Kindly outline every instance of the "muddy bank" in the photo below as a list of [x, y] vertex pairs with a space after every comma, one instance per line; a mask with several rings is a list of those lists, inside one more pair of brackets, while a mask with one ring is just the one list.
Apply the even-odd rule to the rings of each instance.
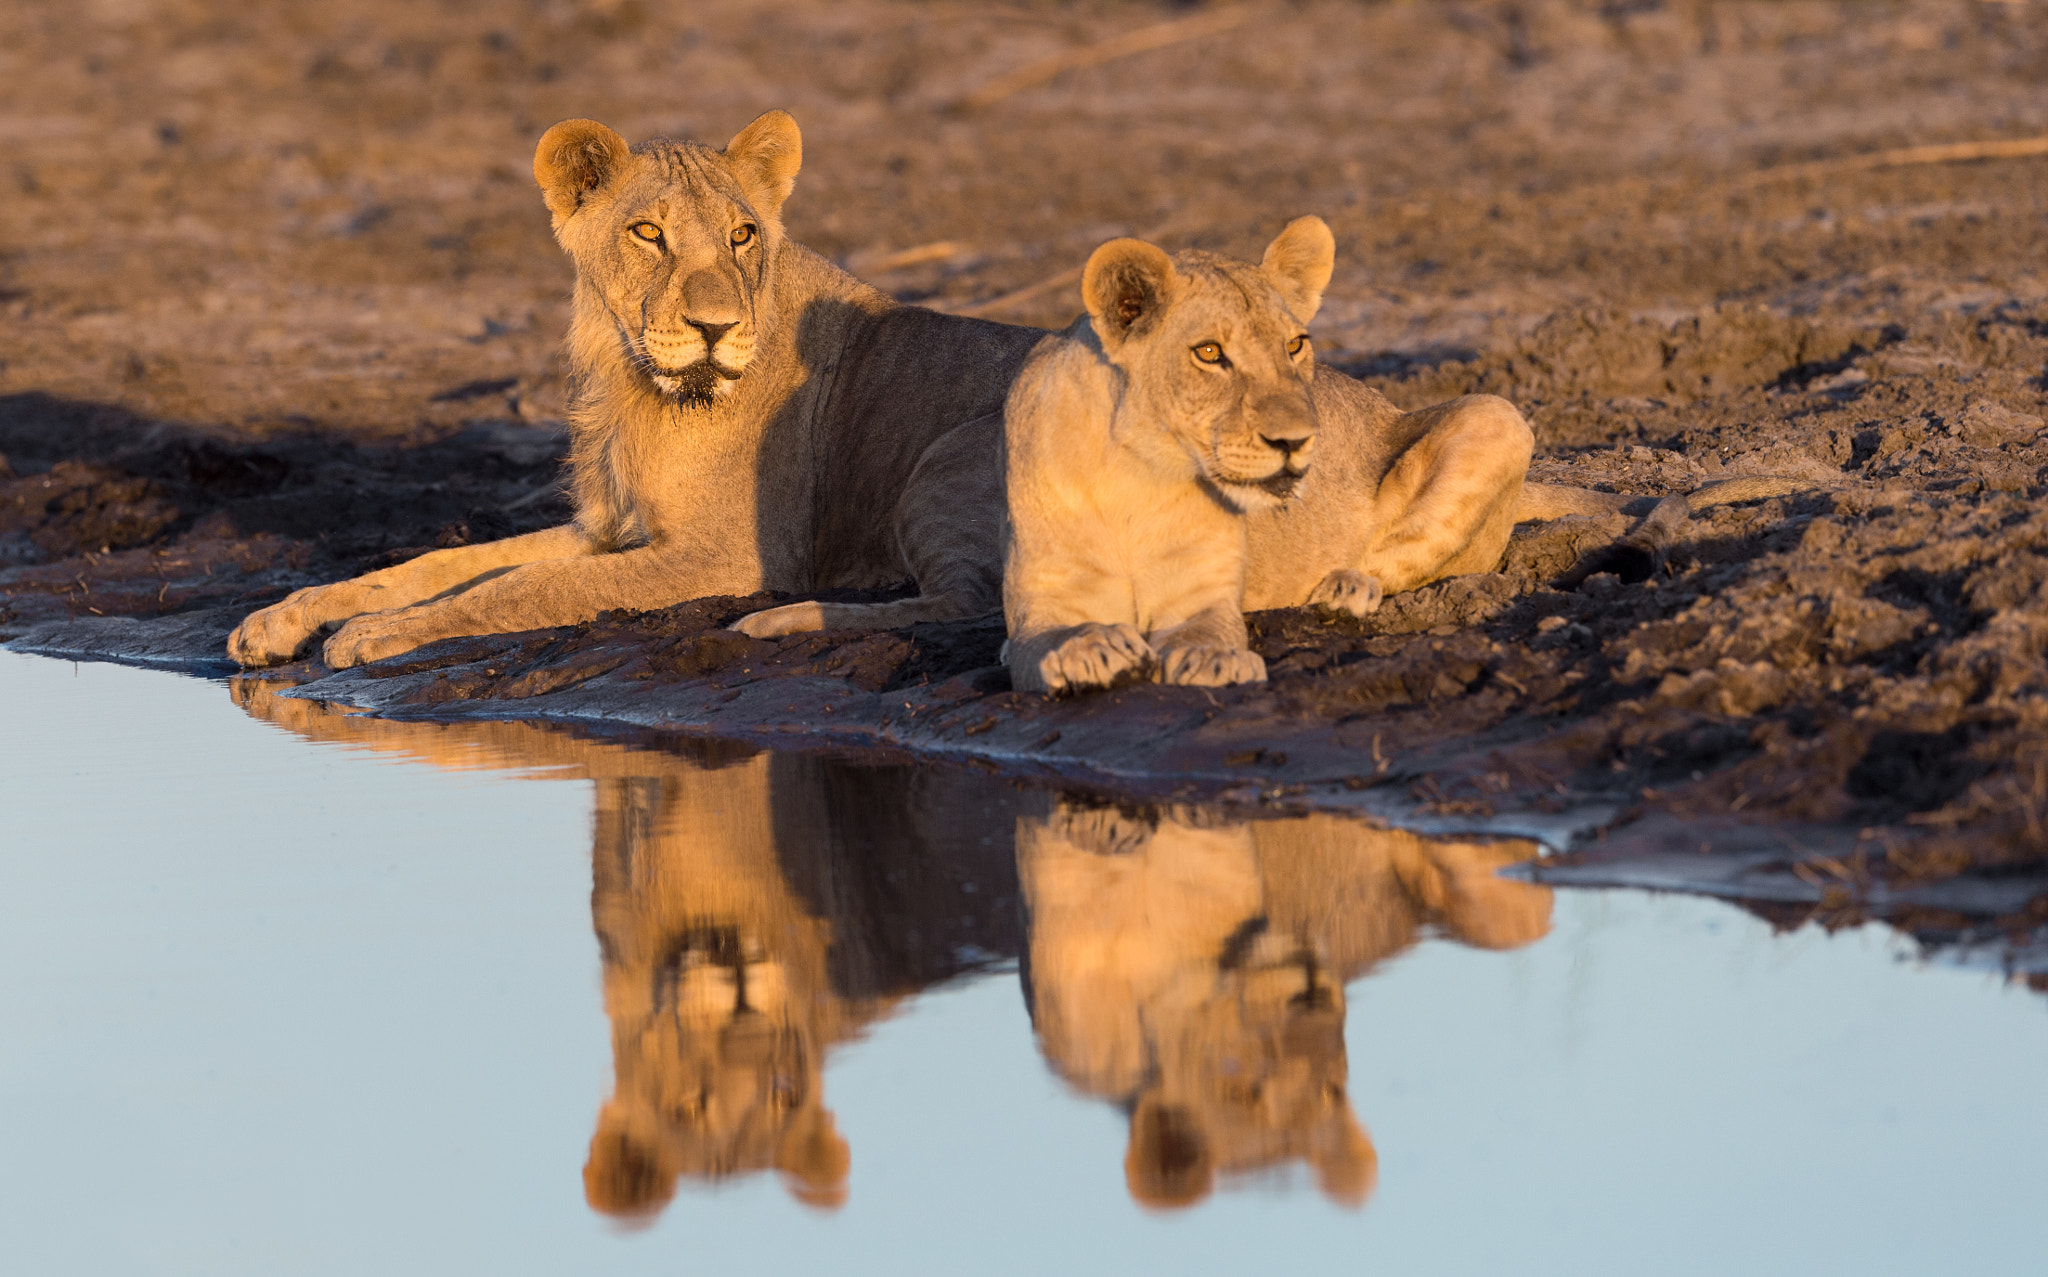
[[[1700, 514], [1667, 561], [1576, 577], [1622, 525], [1585, 519], [1522, 529], [1501, 568], [1397, 598], [1363, 624], [1286, 611], [1252, 618], [1269, 685], [1211, 693], [1145, 687], [1063, 703], [1015, 695], [996, 669], [992, 622], [754, 642], [718, 627], [769, 598], [708, 600], [541, 634], [458, 641], [338, 677], [312, 665], [276, 672], [310, 696], [402, 716], [549, 718], [943, 756], [1130, 796], [1358, 808], [1425, 828], [1541, 836], [1596, 878], [1620, 859], [1829, 908], [1943, 899], [2021, 907], [2048, 860], [2048, 531], [2039, 505], [2048, 488], [2048, 159], [1868, 164], [1892, 148], [2048, 132], [2048, 7], [2041, 4], [1291, 4], [1213, 39], [1083, 68], [969, 110], [961, 101], [1008, 72], [1173, 15], [1145, 5], [1019, 7], [656, 5], [627, 1], [475, 17], [459, 6], [381, 5], [225, 16], [207, 5], [102, 4], [8, 13], [1, 89], [15, 194], [0, 204], [0, 636], [29, 651], [215, 669], [230, 626], [295, 587], [558, 522], [566, 271], [524, 167], [551, 120], [588, 114], [629, 132], [724, 137], [767, 106], [790, 107], [806, 130], [806, 168], [787, 213], [791, 233], [909, 300], [1021, 322], [1062, 323], [1076, 306], [1064, 273], [1118, 232], [1246, 254], [1296, 212], [1322, 212], [1339, 235], [1339, 271], [1314, 332], [1324, 358], [1411, 406], [1474, 390], [1513, 398], [1538, 430], [1537, 478], [1655, 496], [1736, 474], [1796, 475], [1810, 492]], [[104, 210], [119, 206], [135, 224], [110, 242]]]

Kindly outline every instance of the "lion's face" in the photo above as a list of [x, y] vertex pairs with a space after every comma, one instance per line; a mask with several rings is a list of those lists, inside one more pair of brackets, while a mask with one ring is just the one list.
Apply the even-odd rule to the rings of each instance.
[[601, 951], [616, 1073], [613, 1093], [602, 1109], [584, 1173], [588, 1201], [598, 1210], [631, 1219], [648, 1219], [671, 1197], [680, 1179], [710, 1182], [773, 1168], [804, 1203], [831, 1207], [844, 1199], [849, 1153], [824, 1102], [822, 1058], [848, 1008], [829, 986], [825, 958], [830, 928], [793, 896], [773, 857], [767, 757], [683, 776], [600, 777], [593, 851], [593, 909]]
[[1317, 940], [1272, 918], [1252, 827], [1218, 821], [1198, 809], [1170, 807], [1136, 811], [1060, 800], [1046, 816], [1019, 819], [1019, 866], [1031, 918], [1030, 959], [1033, 1022], [1050, 1063], [1075, 1086], [1125, 1103], [1131, 1116], [1125, 1166], [1129, 1191], [1148, 1207], [1184, 1207], [1204, 1198], [1220, 1179], [1302, 1160], [1336, 1201], [1357, 1204], [1371, 1191], [1377, 1159], [1346, 1098], [1345, 996]]
[[1157, 1071], [1134, 1099], [1125, 1169], [1132, 1193], [1148, 1205], [1167, 1207], [1191, 1204], [1206, 1195], [1218, 1174], [1250, 1171], [1298, 1158], [1308, 1162], [1324, 1191], [1337, 1201], [1355, 1205], [1364, 1199], [1376, 1178], [1376, 1158], [1347, 1101], [1343, 990], [1312, 949], [1297, 938], [1272, 933], [1257, 918], [1225, 947], [1210, 996], [1163, 1019], [1155, 1045]]
[[843, 1201], [848, 1151], [822, 1101], [822, 1047], [814, 1020], [816, 999], [792, 992], [788, 967], [743, 926], [695, 925], [672, 937], [654, 973], [650, 1013], [636, 1022], [613, 1024], [621, 1083], [601, 1115], [585, 1174], [591, 1203], [616, 1215], [643, 1216], [666, 1202], [679, 1175], [714, 1180], [772, 1166], [784, 1172], [795, 1195], [812, 1205], [834, 1206]]
[[608, 313], [622, 354], [656, 389], [685, 403], [709, 404], [730, 394], [752, 360], [766, 313], [774, 254], [783, 237], [778, 215], [801, 160], [800, 137], [791, 118], [779, 111], [763, 115], [720, 152], [705, 145], [656, 139], [628, 148], [615, 132], [593, 121], [571, 120], [549, 129], [536, 151], [535, 173], [554, 216], [555, 234], [577, 264], [579, 287], [594, 291]]
[[1333, 266], [1333, 240], [1322, 220], [1308, 216], [1288, 225], [1257, 268], [1193, 250], [1170, 259], [1156, 247], [1134, 240], [1115, 240], [1097, 250], [1088, 263], [1082, 289], [1106, 356], [1126, 372], [1129, 388], [1111, 426], [1121, 444], [1141, 449], [1176, 450], [1229, 506], [1239, 510], [1268, 507], [1294, 495], [1309, 467], [1317, 426], [1310, 390], [1315, 368], [1307, 330]]

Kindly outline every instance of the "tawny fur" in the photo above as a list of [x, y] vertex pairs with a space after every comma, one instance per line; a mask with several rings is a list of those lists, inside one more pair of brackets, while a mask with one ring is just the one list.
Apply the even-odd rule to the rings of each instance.
[[1174, 258], [1139, 240], [1114, 240], [1091, 255], [1082, 280], [1089, 316], [1041, 343], [1014, 384], [1005, 406], [1004, 443], [1007, 508], [1003, 592], [1008, 635], [1004, 657], [1019, 690], [1064, 692], [1147, 674], [1163, 682], [1204, 685], [1264, 680], [1264, 662], [1248, 648], [1242, 609], [1246, 556], [1245, 513], [1290, 497], [1310, 466], [1317, 434], [1307, 329], [1331, 270], [1334, 245], [1326, 225], [1311, 216], [1289, 225], [1256, 266], [1189, 251]]
[[[228, 655], [251, 667], [292, 659], [337, 625], [320, 652], [336, 669], [396, 654], [441, 638], [573, 624], [611, 609], [644, 610], [707, 595], [917, 583], [919, 597], [881, 605], [796, 604], [751, 615], [736, 627], [760, 636], [839, 626], [876, 628], [984, 614], [1001, 606], [1001, 402], [1041, 332], [905, 307], [785, 238], [778, 216], [801, 163], [801, 137], [786, 113], [770, 111], [723, 149], [657, 138], [630, 148], [614, 131], [587, 119], [559, 123], [540, 140], [534, 167], [559, 240], [577, 267], [569, 350], [572, 524], [481, 545], [440, 550], [356, 579], [305, 589], [246, 618], [229, 638]], [[1251, 516], [1244, 602], [1251, 609], [1311, 602], [1365, 613], [1386, 593], [1497, 564], [1514, 520], [1612, 506], [1596, 494], [1521, 486], [1529, 451], [1528, 427], [1504, 401], [1479, 396], [1404, 415], [1368, 387], [1323, 368], [1314, 381], [1322, 474], [1302, 501]]]
[[[248, 714], [305, 736], [461, 770], [510, 767], [527, 776], [595, 782], [592, 899], [615, 1072], [583, 1168], [588, 1200], [605, 1213], [644, 1220], [678, 1190], [774, 1169], [799, 1201], [830, 1208], [847, 1197], [852, 1154], [827, 1105], [824, 1067], [834, 1049], [888, 1013], [911, 988], [886, 958], [901, 938], [904, 902], [880, 905], [830, 868], [847, 864], [830, 845], [848, 830], [904, 835], [922, 822], [1014, 840], [1027, 926], [1026, 998], [1047, 1064], [1082, 1093], [1118, 1104], [1130, 1114], [1125, 1169], [1131, 1194], [1147, 1206], [1187, 1205], [1224, 1178], [1301, 1161], [1333, 1200], [1356, 1205], [1372, 1191], [1377, 1159], [1348, 1101], [1344, 986], [1434, 929], [1472, 946], [1506, 950], [1539, 940], [1550, 926], [1550, 889], [1497, 876], [1497, 868], [1535, 853], [1532, 843], [1436, 841], [1328, 815], [1230, 825], [1190, 808], [1134, 812], [1028, 794], [1016, 819], [983, 790], [927, 770], [896, 790], [870, 779], [832, 793], [802, 755], [689, 758], [640, 751], [527, 723], [430, 723], [336, 714], [246, 678], [229, 689]], [[866, 802], [908, 824], [872, 824]]]
[[300, 592], [247, 618], [229, 639], [229, 655], [248, 666], [294, 658], [325, 628], [340, 625], [322, 651], [330, 667], [354, 666], [452, 635], [503, 632], [574, 623], [610, 609], [649, 609], [704, 595], [889, 585], [912, 577], [992, 593], [997, 567], [951, 546], [959, 511], [937, 521], [913, 512], [906, 521], [918, 538], [906, 556], [890, 518], [916, 472], [971, 492], [987, 490], [995, 457], [927, 452], [947, 431], [993, 414], [1039, 332], [903, 306], [784, 237], [778, 215], [801, 162], [797, 126], [777, 110], [752, 123], [723, 149], [658, 139], [630, 148], [603, 124], [568, 120], [541, 138], [534, 167], [561, 243], [578, 268], [569, 353], [573, 524], [483, 545], [436, 551], [390, 569]]
[[1377, 1155], [1348, 1103], [1344, 985], [1437, 926], [1462, 942], [1485, 948], [1519, 948], [1549, 930], [1550, 889], [1497, 877], [1499, 866], [1535, 854], [1533, 845], [1440, 842], [1328, 816], [1224, 826], [1189, 808], [1135, 813], [1041, 798], [1044, 810], [1019, 817], [1017, 843], [1020, 882], [1028, 914], [1030, 1006], [1047, 1062], [1078, 1090], [1120, 1104], [1130, 1115], [1125, 1168], [1130, 1193], [1149, 1207], [1180, 1207], [1203, 1199], [1220, 1178], [1304, 1160], [1331, 1199], [1357, 1206], [1375, 1186]]
[[765, 754], [713, 763], [625, 748], [523, 723], [435, 724], [336, 714], [243, 679], [231, 689], [246, 712], [307, 737], [418, 759], [453, 770], [515, 767], [532, 776], [593, 781], [592, 904], [614, 1063], [613, 1089], [598, 1113], [583, 1174], [589, 1204], [607, 1214], [642, 1220], [662, 1208], [681, 1183], [710, 1184], [773, 1169], [798, 1201], [830, 1209], [846, 1200], [851, 1153], [825, 1101], [824, 1074], [828, 1052], [889, 1010], [895, 997], [848, 993], [834, 983], [834, 954], [845, 969], [847, 938], [790, 884], [777, 842], [812, 846], [831, 837], [828, 814], [788, 772], [803, 760]]

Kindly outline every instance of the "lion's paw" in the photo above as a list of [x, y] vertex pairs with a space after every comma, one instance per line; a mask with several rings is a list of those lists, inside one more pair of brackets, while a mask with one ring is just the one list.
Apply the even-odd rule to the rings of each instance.
[[1376, 611], [1383, 601], [1383, 588], [1378, 578], [1350, 569], [1338, 569], [1330, 573], [1312, 590], [1307, 602], [1309, 606], [1327, 611], [1362, 617]]
[[251, 614], [230, 634], [227, 643], [227, 655], [238, 664], [247, 667], [265, 666], [290, 661], [298, 655], [323, 625], [318, 604], [326, 588], [317, 586], [297, 590], [282, 601]]
[[1152, 667], [1157, 655], [1142, 635], [1129, 624], [1103, 625], [1091, 623], [1060, 643], [1040, 659], [1038, 672], [1047, 690], [1055, 695], [1109, 686], [1121, 679], [1144, 676]]
[[1196, 686], [1219, 686], [1248, 682], [1265, 682], [1267, 677], [1265, 662], [1258, 654], [1247, 649], [1222, 647], [1190, 646], [1170, 649], [1162, 655], [1158, 681], [1169, 684]]
[[775, 607], [752, 613], [737, 620], [728, 628], [755, 638], [767, 639], [798, 633], [815, 631], [825, 628], [821, 606], [815, 602], [802, 602]]
[[449, 632], [432, 621], [425, 608], [410, 608], [361, 615], [349, 621], [328, 640], [321, 651], [323, 660], [330, 669], [343, 669], [384, 659], [448, 636]]

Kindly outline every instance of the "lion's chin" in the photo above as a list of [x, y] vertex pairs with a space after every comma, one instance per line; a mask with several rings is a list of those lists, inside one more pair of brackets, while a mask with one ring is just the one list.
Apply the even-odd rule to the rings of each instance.
[[1262, 479], [1255, 480], [1217, 479], [1212, 480], [1219, 493], [1232, 505], [1242, 512], [1274, 508], [1283, 505], [1296, 496], [1307, 473], [1283, 469]]
[[731, 394], [742, 373], [705, 361], [679, 370], [665, 370], [650, 373], [651, 379], [658, 388], [685, 404], [708, 405]]

